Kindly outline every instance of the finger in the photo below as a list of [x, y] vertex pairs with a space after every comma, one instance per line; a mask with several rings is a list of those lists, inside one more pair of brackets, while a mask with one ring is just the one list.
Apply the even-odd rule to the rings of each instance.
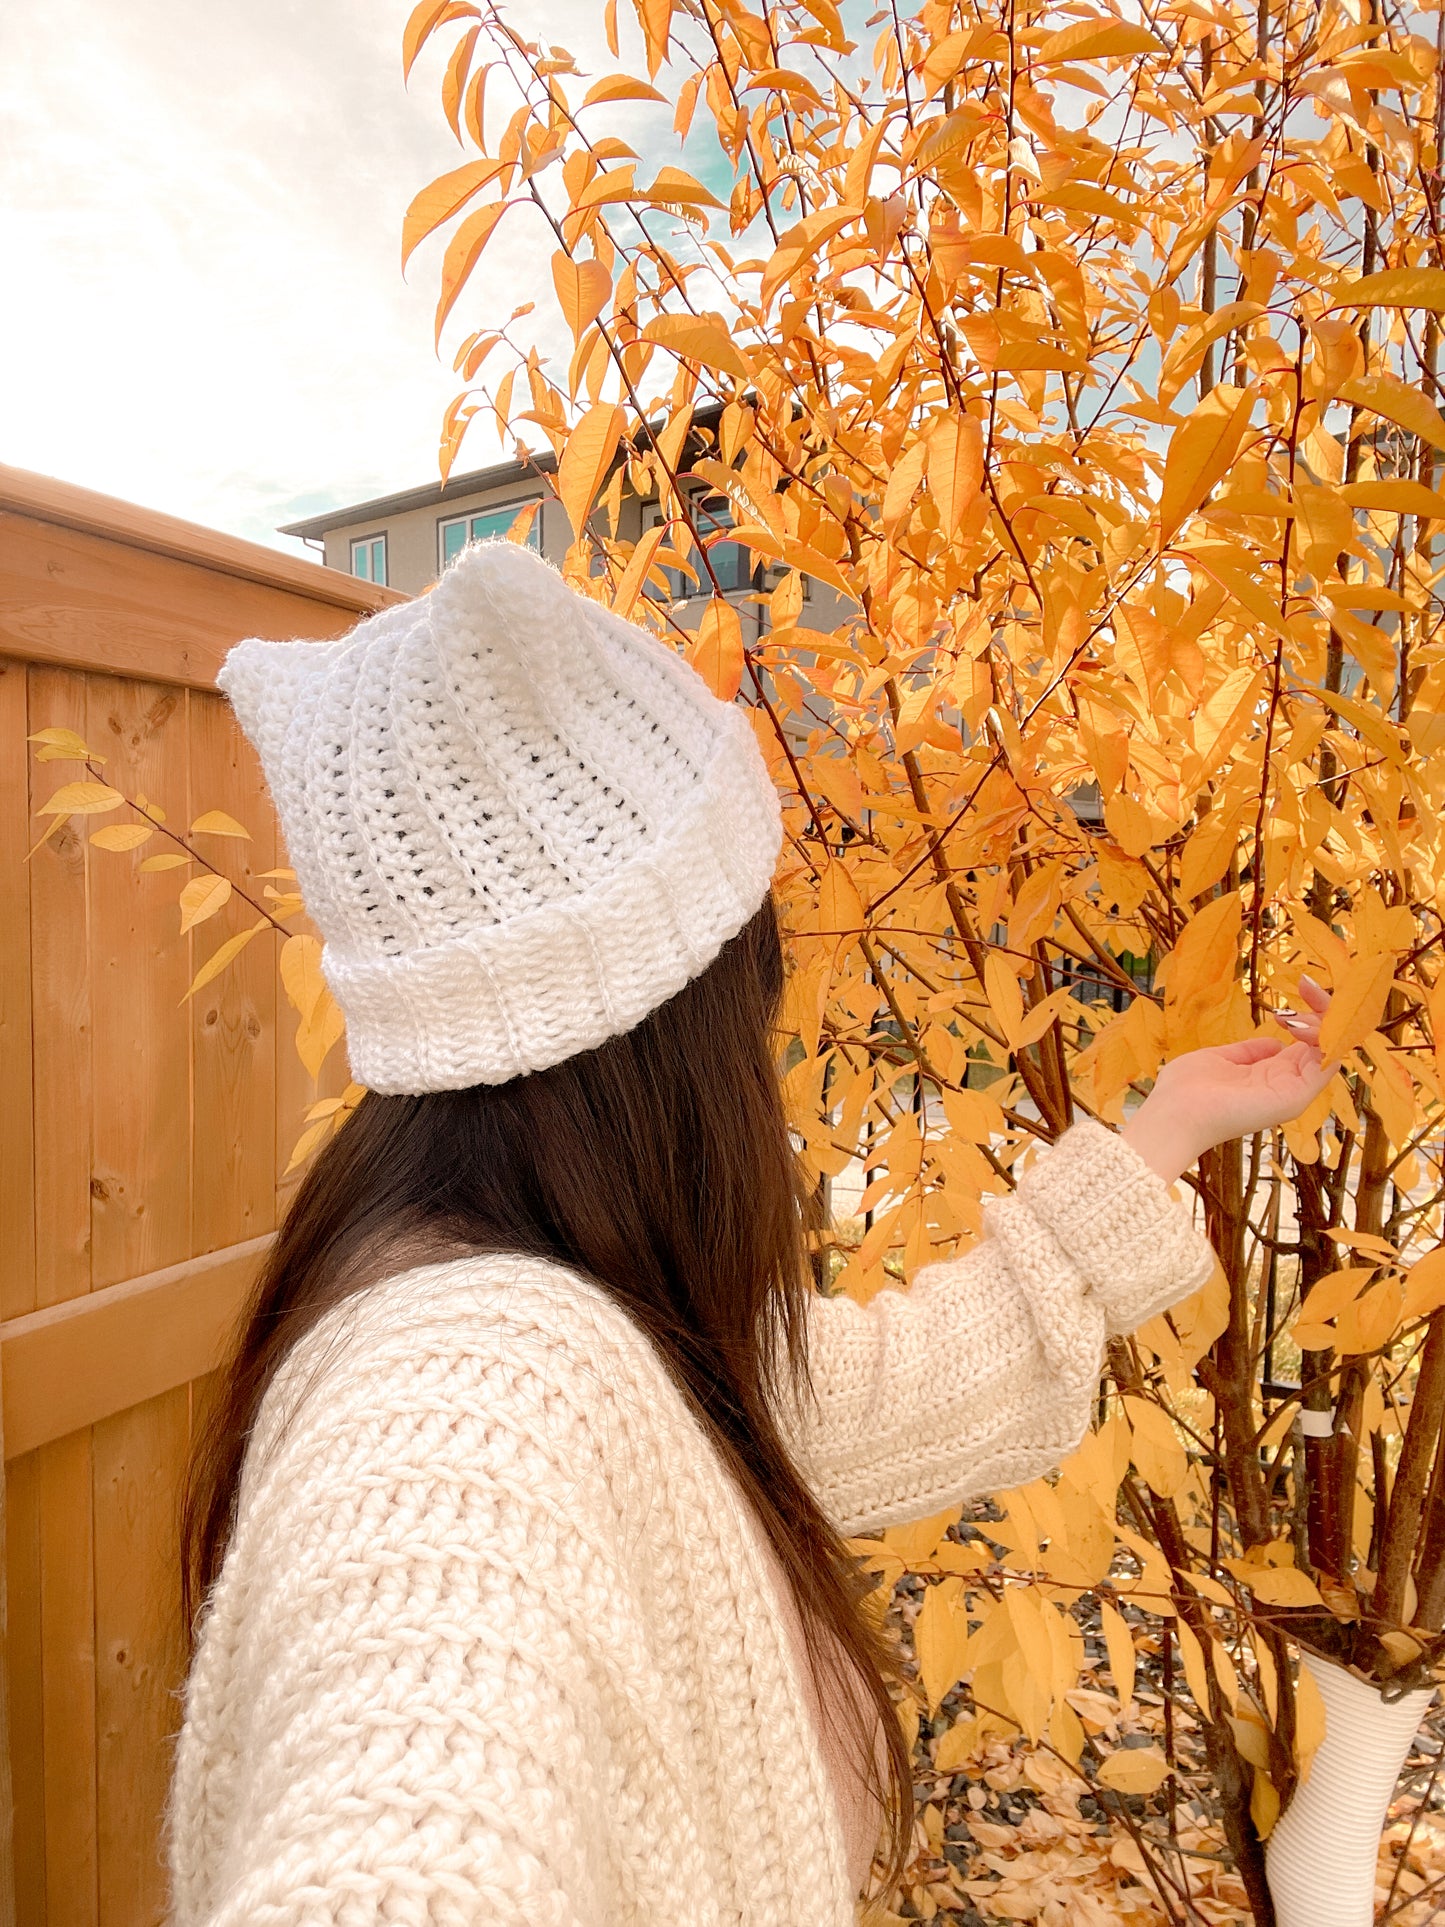
[[1313, 1042], [1317, 1041], [1321, 1020], [1315, 1016], [1306, 1016], [1292, 1011], [1274, 1012], [1274, 1020], [1288, 1031], [1292, 1037], [1300, 1041]]
[[1300, 991], [1305, 1002], [1321, 1017], [1326, 1014], [1330, 1006], [1330, 996], [1313, 978], [1303, 974], [1300, 979]]
[[1284, 1044], [1278, 1039], [1261, 1035], [1220, 1048], [1219, 1055], [1224, 1061], [1236, 1065], [1251, 1065], [1280, 1055], [1292, 1047]]

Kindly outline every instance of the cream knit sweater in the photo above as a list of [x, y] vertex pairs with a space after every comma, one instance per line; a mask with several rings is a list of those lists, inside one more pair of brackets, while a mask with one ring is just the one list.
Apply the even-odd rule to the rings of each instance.
[[[293, 1352], [269, 1390], [247, 1458], [233, 1542], [208, 1606], [187, 1692], [167, 1822], [175, 1927], [713, 1927], [851, 1927], [856, 1911], [842, 1816], [759, 1527], [649, 1343], [602, 1291], [553, 1265], [489, 1256], [429, 1265], [383, 1282], [328, 1316]], [[1205, 1281], [1213, 1256], [1185, 1210], [1121, 1137], [1084, 1122], [986, 1210], [989, 1237], [868, 1304], [818, 1297], [810, 1315], [815, 1402], [779, 1415], [796, 1458], [840, 1532], [856, 1536], [1035, 1478], [1068, 1453], [1086, 1429], [1106, 1335], [1126, 1331]]]

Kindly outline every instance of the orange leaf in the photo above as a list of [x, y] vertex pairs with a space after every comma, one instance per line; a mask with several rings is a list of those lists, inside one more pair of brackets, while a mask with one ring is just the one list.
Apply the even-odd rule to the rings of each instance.
[[1337, 291], [1328, 305], [1329, 309], [1375, 306], [1414, 309], [1445, 313], [1445, 270], [1427, 267], [1400, 267], [1373, 273]]
[[725, 212], [725, 205], [691, 175], [678, 168], [664, 166], [649, 186], [639, 190], [639, 197], [659, 204], [713, 208]]
[[744, 663], [744, 650], [740, 620], [736, 608], [728, 601], [715, 595], [711, 600], [699, 626], [695, 642], [688, 653], [690, 662], [717, 697], [724, 701], [733, 701], [740, 689]]
[[435, 341], [439, 344], [441, 331], [463, 286], [477, 264], [492, 233], [502, 216], [513, 203], [504, 200], [488, 204], [475, 212], [457, 229], [446, 249], [441, 272], [441, 292], [435, 313]]
[[414, 197], [404, 217], [402, 240], [402, 267], [404, 271], [413, 252], [422, 240], [458, 212], [470, 199], [503, 171], [504, 163], [494, 160], [473, 161], [442, 176], [425, 187]]
[[1384, 1013], [1394, 973], [1396, 959], [1393, 952], [1356, 957], [1352, 960], [1335, 989], [1330, 1007], [1320, 1028], [1319, 1046], [1327, 1062], [1340, 1060], [1377, 1028]]
[[659, 316], [648, 322], [642, 331], [642, 339], [666, 348], [680, 357], [746, 380], [753, 374], [750, 365], [720, 321], [710, 318], [680, 314]]
[[460, 0], [420, 0], [409, 15], [403, 31], [403, 62], [404, 80], [408, 79], [413, 65], [424, 44], [440, 26], [452, 20], [465, 17], [480, 19], [479, 9]]
[[590, 87], [581, 104], [582, 109], [600, 103], [628, 100], [664, 102], [667, 97], [649, 84], [625, 74], [603, 76]]
[[613, 284], [608, 270], [597, 260], [575, 261], [563, 250], [558, 250], [552, 257], [552, 275], [559, 302], [575, 341], [579, 341], [585, 331], [601, 312], [611, 297]]
[[557, 489], [576, 536], [582, 536], [596, 495], [606, 478], [627, 420], [623, 409], [615, 402], [599, 402], [592, 407], [568, 436], [558, 468]]
[[1340, 388], [1337, 399], [1355, 404], [1395, 422], [1445, 452], [1445, 420], [1419, 387], [1405, 382], [1390, 374], [1376, 374], [1348, 380]]
[[955, 535], [982, 485], [984, 448], [981, 425], [975, 416], [948, 414], [935, 423], [928, 435], [928, 479], [945, 533]]
[[1229, 470], [1247, 428], [1254, 398], [1252, 388], [1238, 389], [1222, 382], [1203, 399], [1173, 435], [1166, 460], [1159, 506], [1161, 546], [1166, 543]]
[[642, 591], [659, 548], [670, 531], [666, 522], [658, 522], [644, 532], [635, 545], [612, 598], [612, 606], [617, 615], [628, 617]]
[[180, 893], [179, 902], [182, 914], [180, 929], [181, 934], [217, 913], [229, 899], [232, 892], [232, 883], [227, 878], [208, 873], [186, 884]]
[[1404, 1323], [1429, 1315], [1445, 1306], [1445, 1245], [1426, 1254], [1410, 1269], [1405, 1282], [1405, 1295], [1401, 1316]]

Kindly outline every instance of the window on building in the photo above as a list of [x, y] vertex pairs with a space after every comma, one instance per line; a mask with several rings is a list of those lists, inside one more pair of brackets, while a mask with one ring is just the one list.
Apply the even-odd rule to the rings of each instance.
[[708, 543], [708, 557], [720, 588], [725, 592], [751, 589], [753, 582], [753, 561], [751, 552], [744, 544], [710, 540], [716, 533], [733, 528], [735, 523], [732, 503], [724, 496], [707, 497], [695, 507], [695, 519], [698, 532]]
[[351, 561], [351, 572], [354, 577], [384, 585], [387, 581], [387, 555], [386, 538], [384, 534], [353, 540], [350, 545]]
[[[708, 544], [707, 555], [718, 584], [724, 594], [747, 590], [753, 586], [753, 560], [751, 552], [744, 544], [712, 540], [714, 536], [735, 526], [732, 505], [724, 495], [693, 501], [692, 511], [695, 528]], [[687, 556], [692, 574], [675, 567], [663, 566], [672, 600], [679, 601], [712, 593], [712, 582], [701, 554], [695, 549], [685, 525], [673, 527], [667, 545]], [[644, 527], [653, 527], [664, 517], [660, 507], [652, 507], [646, 514]]]
[[[505, 538], [520, 513], [530, 505], [526, 500], [470, 515], [444, 520], [440, 525], [441, 563], [444, 568], [469, 541]], [[540, 552], [540, 512], [533, 517], [526, 539], [527, 546]]]

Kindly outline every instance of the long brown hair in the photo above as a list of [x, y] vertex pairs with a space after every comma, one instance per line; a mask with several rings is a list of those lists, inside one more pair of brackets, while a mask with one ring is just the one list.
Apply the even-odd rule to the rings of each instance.
[[187, 1639], [227, 1550], [245, 1447], [267, 1386], [291, 1349], [325, 1312], [378, 1279], [452, 1251], [521, 1253], [561, 1264], [602, 1286], [646, 1333], [761, 1521], [796, 1597], [823, 1705], [838, 1704], [828, 1633], [883, 1723], [887, 1774], [881, 1777], [863, 1720], [846, 1719], [858, 1771], [884, 1807], [886, 1883], [896, 1886], [910, 1853], [913, 1807], [909, 1756], [887, 1687], [898, 1672], [893, 1648], [863, 1602], [867, 1588], [844, 1543], [793, 1466], [772, 1415], [777, 1374], [807, 1387], [807, 1303], [814, 1288], [806, 1240], [811, 1209], [786, 1124], [774, 1052], [785, 965], [772, 897], [705, 971], [630, 1031], [548, 1069], [503, 1084], [413, 1095], [366, 1095], [306, 1173], [255, 1286], [233, 1355], [221, 1373], [191, 1459], [182, 1510], [182, 1586]]

